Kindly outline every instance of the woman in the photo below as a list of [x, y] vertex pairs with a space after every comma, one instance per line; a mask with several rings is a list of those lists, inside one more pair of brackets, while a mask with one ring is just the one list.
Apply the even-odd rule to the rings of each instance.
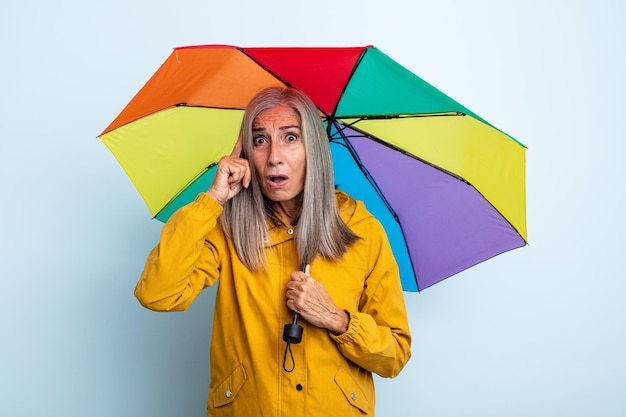
[[[261, 92], [249, 103], [242, 122], [241, 135], [232, 154], [221, 159], [212, 185], [193, 202], [177, 211], [164, 226], [159, 244], [150, 253], [134, 294], [146, 308], [161, 311], [185, 310], [204, 288], [219, 282], [215, 308], [210, 360], [211, 376], [207, 412], [208, 416], [342, 416], [374, 414], [375, 399], [372, 371], [384, 377], [395, 377], [410, 358], [411, 339], [397, 266], [381, 225], [362, 204], [334, 188], [331, 159], [327, 135], [316, 108], [306, 96], [294, 89], [271, 88]], [[291, 346], [289, 358], [282, 337], [284, 324], [291, 322], [294, 311], [299, 313], [304, 330], [301, 343]]]

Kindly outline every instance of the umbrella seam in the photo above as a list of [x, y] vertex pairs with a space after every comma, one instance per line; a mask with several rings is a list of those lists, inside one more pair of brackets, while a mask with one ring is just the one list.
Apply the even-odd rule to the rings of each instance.
[[335, 120], [336, 113], [340, 102], [346, 90], [358, 68], [365, 56], [366, 52], [370, 49], [374, 48], [373, 46], [371, 47], [364, 47], [355, 63], [347, 80], [343, 87], [338, 99], [337, 100], [330, 116]]

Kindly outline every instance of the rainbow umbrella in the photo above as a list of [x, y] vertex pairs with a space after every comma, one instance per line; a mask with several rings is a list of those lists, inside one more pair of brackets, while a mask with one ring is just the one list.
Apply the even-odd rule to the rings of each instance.
[[306, 93], [317, 105], [328, 129], [337, 187], [365, 202], [368, 208], [384, 225], [399, 265], [403, 288], [408, 291], [421, 290], [487, 259], [526, 244], [525, 181], [525, 146], [406, 69], [373, 46], [325, 48], [245, 48], [221, 45], [203, 45], [177, 48], [117, 117], [99, 136], [117, 159], [143, 198], [153, 216], [164, 222], [178, 208], [192, 201], [198, 193], [209, 189], [218, 159], [231, 152], [238, 134], [245, 106], [258, 91], [269, 86], [292, 86]]

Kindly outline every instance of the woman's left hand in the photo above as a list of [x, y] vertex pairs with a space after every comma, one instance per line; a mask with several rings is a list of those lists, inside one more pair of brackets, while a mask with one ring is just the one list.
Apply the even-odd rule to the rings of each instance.
[[310, 275], [310, 265], [307, 265], [304, 272], [298, 271], [291, 274], [290, 280], [287, 284], [286, 296], [287, 300], [287, 306], [292, 310], [296, 312], [304, 319], [311, 324], [318, 327], [327, 329], [336, 334], [344, 333], [348, 329], [349, 321], [349, 317], [348, 313], [338, 307], [331, 298], [321, 284]]

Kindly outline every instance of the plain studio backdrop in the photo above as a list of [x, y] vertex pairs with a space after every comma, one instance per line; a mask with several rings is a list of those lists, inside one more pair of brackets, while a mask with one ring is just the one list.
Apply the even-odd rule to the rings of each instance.
[[187, 312], [166, 314], [147, 311], [134, 299], [133, 290], [149, 250], [157, 243], [162, 224], [153, 219], [127, 177], [97, 137], [177, 46], [216, 43], [244, 46], [359, 46], [371, 44], [527, 146], [527, 183], [529, 246], [499, 256], [419, 293], [405, 293], [414, 341], [412, 359], [398, 379], [377, 379], [377, 416], [626, 416], [626, 314], [624, 270], [624, 138], [625, 6], [621, 1], [395, 1], [176, 1], [25, 1], [4, 3], [0, 17], [1, 67], [0, 180], [2, 185], [0, 232], [0, 416], [205, 416], [209, 370], [208, 357], [215, 289], [207, 290]]

